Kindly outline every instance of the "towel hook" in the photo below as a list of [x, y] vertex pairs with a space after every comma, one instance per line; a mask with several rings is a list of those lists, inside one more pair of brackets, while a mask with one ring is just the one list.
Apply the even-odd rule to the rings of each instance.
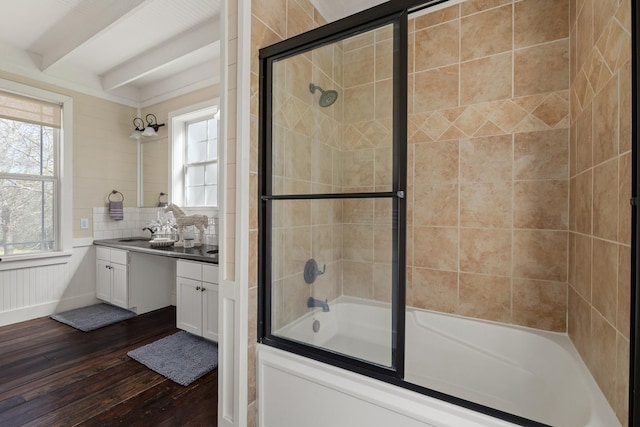
[[[168, 194], [163, 192], [160, 192], [158, 199], [158, 207], [166, 207], [168, 204]], [[164, 197], [165, 197], [165, 199], [164, 201], [160, 200]]]
[[120, 192], [116, 190], [112, 190], [108, 197], [109, 202], [113, 201], [111, 199], [112, 194], [113, 195], [118, 194], [120, 195], [122, 199], [121, 201], [123, 202], [124, 200], [124, 195]]

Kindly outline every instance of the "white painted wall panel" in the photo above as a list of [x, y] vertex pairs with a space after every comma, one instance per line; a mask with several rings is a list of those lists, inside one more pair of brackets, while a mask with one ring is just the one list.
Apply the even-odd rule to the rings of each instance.
[[3, 265], [3, 269], [0, 273], [0, 326], [49, 315], [53, 313], [84, 306], [97, 302], [95, 295], [95, 263], [93, 246], [82, 245], [74, 248], [70, 257], [61, 259], [57, 264], [28, 267], [16, 264], [16, 268], [10, 269], [9, 263]]
[[258, 427], [322, 427], [326, 426], [339, 427], [365, 426], [372, 427], [508, 427], [513, 424], [475, 412], [423, 395], [309, 359], [269, 347], [258, 344]]

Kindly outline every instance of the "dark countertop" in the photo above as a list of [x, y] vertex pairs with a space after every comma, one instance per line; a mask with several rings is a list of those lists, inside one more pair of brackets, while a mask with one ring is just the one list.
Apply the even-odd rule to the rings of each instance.
[[[188, 260], [218, 264], [218, 245], [202, 245], [198, 247], [188, 248], [171, 246], [154, 248], [150, 247], [149, 239], [144, 237], [121, 237], [123, 238], [95, 240], [94, 245], [104, 246], [154, 255], [164, 256]], [[210, 251], [215, 251], [215, 253], [206, 253]]]

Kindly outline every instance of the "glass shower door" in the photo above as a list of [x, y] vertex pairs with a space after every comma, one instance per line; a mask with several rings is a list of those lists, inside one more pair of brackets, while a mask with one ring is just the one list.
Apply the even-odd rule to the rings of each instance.
[[[391, 366], [392, 348], [391, 295], [392, 272], [391, 257], [392, 225], [389, 220], [391, 205], [390, 200], [364, 199], [328, 199], [320, 200], [273, 201], [274, 210], [280, 211], [272, 217], [277, 224], [272, 241], [272, 255], [274, 267], [272, 274], [272, 305], [271, 320], [273, 335], [385, 366]], [[310, 211], [315, 212], [305, 218], [311, 220], [305, 224], [299, 214]], [[382, 218], [375, 219], [376, 206]], [[359, 213], [357, 206], [365, 206]], [[352, 217], [344, 221], [343, 215]]]
[[406, 153], [393, 126], [396, 116], [394, 93], [398, 84], [398, 20], [384, 25], [376, 25], [291, 54], [286, 52], [262, 59], [266, 115], [262, 124], [261, 167], [261, 264], [263, 342], [317, 358], [362, 366], [375, 365], [380, 370], [397, 372], [402, 365], [397, 356], [403, 352], [398, 333], [398, 318], [404, 323], [404, 270], [404, 228], [397, 219], [404, 218], [403, 182], [400, 171]]

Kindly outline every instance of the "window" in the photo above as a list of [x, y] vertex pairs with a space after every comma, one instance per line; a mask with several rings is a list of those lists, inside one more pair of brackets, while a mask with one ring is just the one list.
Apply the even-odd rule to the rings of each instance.
[[6, 92], [0, 92], [0, 255], [21, 255], [56, 251], [60, 249], [59, 234], [57, 196], [60, 192], [59, 175], [59, 154], [61, 118], [61, 106], [55, 104]]
[[218, 160], [217, 118], [213, 117], [185, 123], [185, 131], [186, 135], [184, 173], [185, 177], [185, 206], [195, 207], [200, 206], [217, 206]]
[[171, 125], [172, 168], [170, 188], [172, 189], [171, 201], [184, 207], [197, 207], [218, 208], [218, 202], [219, 146], [218, 141], [219, 125], [219, 112], [217, 106], [208, 103], [194, 106], [168, 114]]

